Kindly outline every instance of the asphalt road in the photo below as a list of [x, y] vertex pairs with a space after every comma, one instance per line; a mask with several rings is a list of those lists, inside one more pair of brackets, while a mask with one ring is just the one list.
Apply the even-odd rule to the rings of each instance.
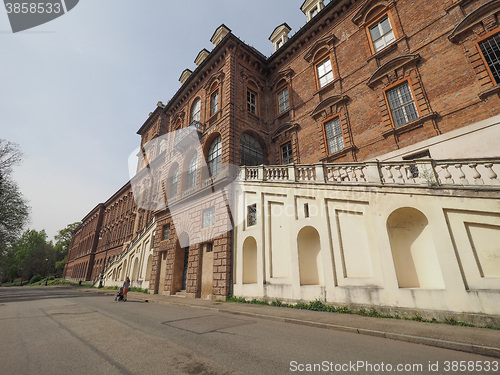
[[[374, 337], [272, 321], [231, 315], [195, 308], [128, 301], [124, 303], [114, 302], [113, 297], [84, 293], [70, 289], [21, 287], [23, 288], [0, 288], [0, 375], [45, 374], [254, 374], [262, 375], [277, 374], [499, 374], [492, 366], [487, 372], [485, 364], [499, 359]], [[468, 361], [468, 370], [460, 371], [458, 361]], [[482, 364], [483, 371], [475, 371], [478, 363]]]

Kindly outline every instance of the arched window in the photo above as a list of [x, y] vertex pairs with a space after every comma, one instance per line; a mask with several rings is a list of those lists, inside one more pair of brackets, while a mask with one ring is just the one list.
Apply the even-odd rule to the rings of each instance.
[[186, 189], [188, 189], [196, 185], [197, 162], [197, 154], [194, 154], [191, 158], [189, 162], [187, 172]]
[[191, 108], [191, 114], [190, 123], [194, 121], [200, 121], [201, 105], [201, 100], [200, 98], [196, 98]]
[[250, 135], [245, 133], [242, 136], [240, 140], [240, 165], [253, 166], [263, 164], [267, 164], [264, 151], [259, 141]]
[[209, 172], [210, 176], [215, 176], [220, 172], [221, 166], [221, 137], [220, 135], [211, 143], [208, 153], [208, 160], [207, 158]]
[[172, 168], [170, 180], [170, 184], [169, 197], [173, 197], [177, 195], [178, 188], [179, 172], [179, 167], [177, 164]]

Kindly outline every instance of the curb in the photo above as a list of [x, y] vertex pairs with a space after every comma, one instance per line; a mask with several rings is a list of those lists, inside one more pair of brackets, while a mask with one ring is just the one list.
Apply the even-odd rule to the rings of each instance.
[[235, 315], [265, 319], [306, 326], [318, 328], [334, 330], [384, 338], [413, 343], [476, 354], [493, 357], [500, 358], [500, 348], [490, 347], [461, 342], [445, 340], [405, 334], [390, 332], [357, 328], [353, 327], [334, 324], [316, 322], [312, 321], [279, 316], [239, 311], [235, 311], [222, 308], [207, 306], [199, 306], [181, 303], [177, 303], [169, 301], [161, 301], [144, 299], [142, 302], [146, 302], [179, 306], [209, 310]]

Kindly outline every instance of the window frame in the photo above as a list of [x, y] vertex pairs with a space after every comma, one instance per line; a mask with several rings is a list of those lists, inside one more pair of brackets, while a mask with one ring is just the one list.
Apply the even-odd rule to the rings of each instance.
[[[376, 54], [384, 50], [388, 47], [393, 45], [399, 39], [399, 35], [395, 27], [395, 23], [391, 11], [387, 10], [381, 14], [373, 20], [368, 23], [365, 28], [366, 32], [369, 42], [369, 46], [372, 54]], [[375, 24], [379, 24], [387, 16], [394, 37], [394, 41], [386, 45], [377, 51], [375, 49], [374, 41], [371, 34], [371, 29]]]
[[256, 226], [258, 223], [257, 208], [257, 204], [252, 204], [247, 206], [247, 227], [249, 227]]
[[[253, 115], [258, 116], [258, 93], [248, 87], [247, 88], [247, 97], [246, 101], [247, 107], [247, 112], [248, 112]], [[254, 102], [254, 103], [251, 102], [253, 96]], [[252, 110], [253, 107], [253, 112]]]
[[[289, 111], [290, 109], [290, 91], [288, 85], [287, 85], [278, 90], [277, 95], [277, 100], [278, 114], [281, 115]], [[281, 109], [281, 105], [280, 94], [285, 92], [286, 91], [287, 92], [286, 97], [287, 98], [286, 102], [287, 106], [286, 109], [282, 110]]]
[[[330, 53], [325, 54], [327, 55], [321, 57], [318, 62], [314, 64], [316, 79], [317, 86], [318, 90], [324, 89], [326, 87], [336, 80], [336, 79], [334, 71], [334, 66]], [[328, 59], [330, 62], [331, 71], [328, 73], [320, 77], [319, 74], [319, 66], [325, 63]], [[326, 83], [322, 86], [320, 82], [320, 79], [327, 76], [330, 72], [331, 72], [332, 76], [332, 78], [330, 81]]]
[[485, 66], [492, 83], [495, 87], [500, 85], [500, 74], [499, 77], [499, 82], [497, 82], [489, 65], [486, 59], [480, 46], [480, 44], [488, 39], [492, 38], [498, 35], [500, 36], [500, 27], [499, 27], [486, 34], [480, 38], [474, 41], [474, 43], [479, 54]]
[[[416, 98], [410, 79], [406, 78], [384, 88], [383, 91], [392, 126], [394, 129], [398, 129], [407, 125], [408, 124], [418, 120], [422, 117], [422, 115], [415, 99]], [[396, 125], [393, 115], [393, 113], [388, 96], [388, 92], [400, 86], [404, 85], [404, 84], [408, 85], [410, 93], [412, 97], [414, 106], [417, 114], [417, 118], [400, 125]]]
[[[213, 177], [220, 173], [221, 169], [222, 151], [222, 138], [220, 134], [212, 140], [209, 146], [207, 156], [207, 164], [209, 177]], [[216, 147], [214, 146], [218, 140], [218, 145], [215, 150], [212, 148]], [[214, 164], [217, 167], [214, 174], [213, 168]]]
[[[210, 95], [210, 116], [213, 116], [219, 112], [220, 108], [220, 93], [218, 87], [217, 89], [213, 91]], [[217, 100], [215, 103], [214, 98], [217, 98]]]
[[[186, 183], [184, 191], [192, 188], [196, 186], [197, 182], [198, 161], [198, 157], [197, 153], [194, 153], [190, 158], [188, 161], [186, 172]], [[194, 159], [194, 164], [193, 162]]]
[[[202, 215], [202, 227], [203, 229], [213, 227], [215, 224], [215, 206], [213, 206], [203, 210]], [[208, 223], [206, 222], [209, 221]]]
[[[262, 157], [260, 161], [263, 165], [268, 163], [267, 157], [268, 157], [267, 149], [263, 148], [261, 143], [259, 139], [253, 135], [249, 133], [244, 133], [240, 136], [239, 145], [239, 165], [254, 166], [261, 165], [259, 164], [242, 164], [242, 155], [246, 156], [248, 160], [255, 156], [259, 156], [259, 153]], [[250, 142], [247, 144], [243, 143], [244, 147], [242, 145], [242, 141], [244, 137], [250, 137], [249, 141], [253, 143], [252, 139], [254, 140], [256, 145], [260, 146], [260, 150], [256, 150], [250, 147]], [[250, 152], [244, 152], [248, 150]]]
[[[165, 241], [169, 239], [170, 237], [170, 232], [171, 228], [170, 224], [166, 224], [162, 226], [162, 241]], [[165, 238], [165, 234], [167, 227], [168, 229], [168, 234]]]
[[[179, 172], [180, 168], [178, 164], [171, 168], [176, 168], [170, 171], [169, 186], [169, 193], [168, 197], [173, 197], [177, 196], [178, 192], [179, 174]], [[176, 171], [173, 174], [172, 171]], [[175, 190], [173, 187], [175, 186]], [[175, 181], [175, 185], [174, 184]]]
[[[196, 97], [192, 104], [190, 114], [190, 125], [193, 121], [197, 121], [200, 122], [201, 120], [201, 116], [202, 102], [200, 97]], [[196, 112], [194, 114], [194, 111], [196, 107], [194, 106], [198, 106], [198, 108]], [[197, 119], [194, 119], [195, 114], [197, 117]]]
[[[340, 114], [336, 114], [336, 115], [330, 117], [324, 121], [322, 123], [322, 128], [325, 146], [325, 149], [328, 156], [344, 151], [346, 147], [345, 137]], [[336, 119], [338, 118], [340, 126], [341, 133], [340, 134], [342, 138], [343, 146], [342, 148], [333, 152], [330, 152], [328, 145], [328, 140], [326, 132], [326, 124]]]
[[[280, 163], [281, 165], [285, 165], [290, 164], [294, 162], [293, 147], [292, 140], [288, 140], [280, 144]], [[283, 160], [283, 147], [287, 145], [290, 144], [291, 159], [292, 159], [291, 163], [287, 163], [285, 164]]]

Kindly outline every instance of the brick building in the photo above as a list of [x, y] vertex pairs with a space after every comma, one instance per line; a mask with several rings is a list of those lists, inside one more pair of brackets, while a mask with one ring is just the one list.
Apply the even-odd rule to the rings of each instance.
[[[165, 106], [161, 101], [137, 133], [142, 136], [137, 175], [148, 175], [140, 181], [152, 181], [141, 190], [143, 224], [138, 223], [138, 210], [127, 211], [122, 220], [130, 220], [135, 212], [135, 227], [140, 228], [153, 212], [157, 222], [149, 288], [151, 292], [174, 294], [180, 292], [195, 297], [223, 297], [232, 292], [232, 284], [236, 282], [234, 257], [237, 250], [234, 230], [219, 234], [216, 227], [229, 228], [234, 222], [228, 213], [234, 196], [208, 194], [231, 181], [232, 175], [223, 168], [228, 165], [245, 166], [332, 163], [350, 163], [353, 172], [359, 162], [412, 160], [429, 157], [439, 159], [498, 157], [500, 94], [500, 0], [439, 0], [417, 3], [407, 0], [332, 0], [326, 4], [321, 0], [306, 0], [301, 7], [308, 22], [292, 36], [290, 26], [284, 23], [275, 28], [270, 37], [276, 51], [268, 58], [236, 37], [227, 26], [221, 25], [212, 36], [213, 51], [204, 49], [196, 56], [194, 70], [185, 69], [180, 78], [181, 87]], [[104, 251], [112, 248], [101, 239], [97, 248], [91, 276], [99, 272]], [[116, 218], [109, 225], [109, 201], [105, 204], [102, 233], [111, 233], [119, 224]], [[192, 129], [201, 147], [183, 146], [182, 129]], [[135, 231], [113, 241], [112, 254], [119, 253], [121, 245], [133, 237]], [[277, 175], [264, 176], [264, 181], [279, 177], [290, 178], [287, 168], [266, 170]], [[146, 206], [154, 194], [162, 196], [167, 205]], [[312, 168], [300, 170], [311, 178]], [[413, 167], [406, 171], [409, 177], [416, 172]], [[78, 242], [78, 229], [75, 233], [75, 247]], [[163, 139], [165, 134], [177, 134]]]
[[73, 233], [63, 277], [78, 280], [93, 280], [97, 278], [105, 266], [112, 258], [121, 253], [123, 249], [152, 219], [152, 212], [138, 208], [134, 201], [130, 181], [104, 203], [101, 203], [82, 219], [82, 223]]

